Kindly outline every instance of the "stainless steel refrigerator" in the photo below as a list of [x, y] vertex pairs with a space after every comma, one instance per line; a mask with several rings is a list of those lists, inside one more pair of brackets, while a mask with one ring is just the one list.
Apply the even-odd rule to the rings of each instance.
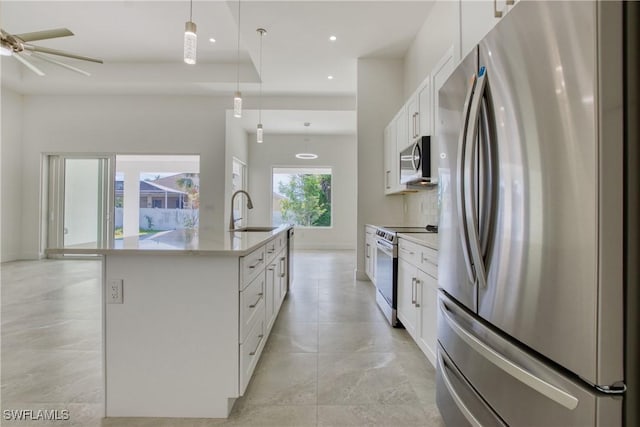
[[438, 323], [437, 404], [448, 426], [622, 426], [625, 393], [624, 282], [624, 178], [622, 4], [617, 2], [520, 1], [464, 59], [439, 91], [439, 173], [441, 194]]

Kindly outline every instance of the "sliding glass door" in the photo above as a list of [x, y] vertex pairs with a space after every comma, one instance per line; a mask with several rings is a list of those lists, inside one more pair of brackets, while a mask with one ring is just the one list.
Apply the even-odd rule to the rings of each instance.
[[48, 226], [47, 247], [65, 247], [83, 245], [104, 245], [113, 235], [113, 228], [111, 219], [113, 214], [113, 180], [114, 157], [108, 155], [100, 156], [92, 155], [88, 156], [70, 155], [49, 155], [48, 216]]

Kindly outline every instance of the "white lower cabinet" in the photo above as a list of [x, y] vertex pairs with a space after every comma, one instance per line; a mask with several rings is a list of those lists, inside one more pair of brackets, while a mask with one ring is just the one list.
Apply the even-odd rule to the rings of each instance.
[[288, 251], [286, 239], [286, 234], [282, 234], [241, 259], [240, 264], [241, 275], [240, 290], [240, 334], [239, 338], [240, 362], [239, 394], [243, 395], [263, 349], [270, 331], [274, 323], [287, 292], [288, 280]]
[[[398, 294], [397, 311], [398, 317], [408, 332], [434, 366], [436, 362], [437, 326], [437, 312], [436, 308], [437, 294], [437, 278], [433, 276], [434, 271], [431, 267], [428, 272], [423, 271], [420, 265], [425, 253], [433, 253], [433, 249], [408, 242], [404, 242], [405, 246], [411, 246], [411, 252], [399, 251], [398, 264]], [[421, 254], [420, 258], [416, 258], [417, 253]], [[399, 245], [403, 243], [401, 238]]]
[[436, 362], [437, 330], [437, 279], [425, 273], [418, 269], [417, 274], [417, 282], [416, 286], [418, 295], [417, 299], [420, 305], [418, 314], [419, 318], [419, 327], [417, 335], [418, 345], [429, 359], [434, 366]]
[[371, 226], [366, 226], [365, 243], [365, 273], [375, 285], [376, 261], [376, 233], [375, 235], [376, 228]]
[[265, 301], [265, 319], [267, 326], [267, 331], [271, 328], [275, 319], [277, 312], [275, 308], [276, 306], [275, 302], [276, 300], [276, 272], [277, 264], [273, 262], [268, 265], [266, 270]]
[[416, 299], [415, 301], [417, 268], [402, 258], [398, 258], [398, 293], [397, 314], [405, 328], [414, 339], [416, 339], [416, 333], [418, 325], [418, 317], [419, 307], [416, 307]]
[[[240, 387], [241, 393], [244, 393], [260, 356], [262, 350], [266, 341], [267, 333], [265, 325], [265, 318], [262, 316], [255, 321], [246, 339], [240, 345]], [[264, 311], [264, 303], [260, 303], [261, 311]]]

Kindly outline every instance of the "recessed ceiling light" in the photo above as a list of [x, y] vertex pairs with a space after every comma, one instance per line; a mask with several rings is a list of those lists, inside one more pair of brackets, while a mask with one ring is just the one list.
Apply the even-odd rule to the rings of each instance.
[[335, 35], [331, 35], [329, 38], [329, 40], [333, 42], [337, 40], [337, 37]]
[[301, 159], [308, 160], [317, 159], [318, 157], [318, 155], [313, 153], [299, 153], [295, 155], [296, 158]]
[[327, 78], [330, 80], [332, 80], [334, 77], [331, 75], [330, 74]]
[[214, 43], [216, 42], [216, 39], [212, 37], [210, 39], [209, 37], [209, 42]]

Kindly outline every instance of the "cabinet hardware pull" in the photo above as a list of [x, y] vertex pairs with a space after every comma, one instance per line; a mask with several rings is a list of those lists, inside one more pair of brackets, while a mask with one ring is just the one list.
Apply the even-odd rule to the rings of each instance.
[[416, 286], [416, 293], [415, 302], [414, 304], [416, 308], [419, 308], [420, 306], [420, 304], [417, 299], [418, 297], [418, 286], [421, 282], [420, 280], [416, 278], [415, 282]]
[[287, 258], [284, 257], [280, 258], [281, 266], [281, 270], [280, 277], [283, 278], [285, 277], [285, 270], [286, 262], [285, 264], [286, 259]]
[[254, 264], [249, 266], [249, 269], [254, 269], [263, 262], [263, 258], [261, 258], [263, 257], [259, 258], [257, 262]]
[[494, 5], [494, 17], [497, 18], [501, 18], [504, 12], [497, 10], [497, 0], [495, 0], [493, 1]]
[[262, 340], [264, 336], [263, 334], [258, 335], [259, 339], [256, 347], [255, 350], [249, 353], [250, 356], [254, 356], [256, 354]]
[[416, 278], [412, 278], [412, 294], [411, 299], [412, 297], [411, 303], [415, 305], [416, 301], [415, 294], [415, 290]]
[[250, 305], [249, 304], [249, 308], [255, 308], [258, 304], [262, 298], [263, 297], [263, 293], [258, 293], [260, 294], [257, 294], [259, 298], [258, 298], [254, 304]]
[[386, 189], [390, 189], [390, 171], [386, 171], [386, 176], [385, 174], [386, 182]]
[[412, 251], [410, 251], [404, 248], [400, 247], [400, 251], [407, 253], [411, 255], [412, 255], [416, 254]]

